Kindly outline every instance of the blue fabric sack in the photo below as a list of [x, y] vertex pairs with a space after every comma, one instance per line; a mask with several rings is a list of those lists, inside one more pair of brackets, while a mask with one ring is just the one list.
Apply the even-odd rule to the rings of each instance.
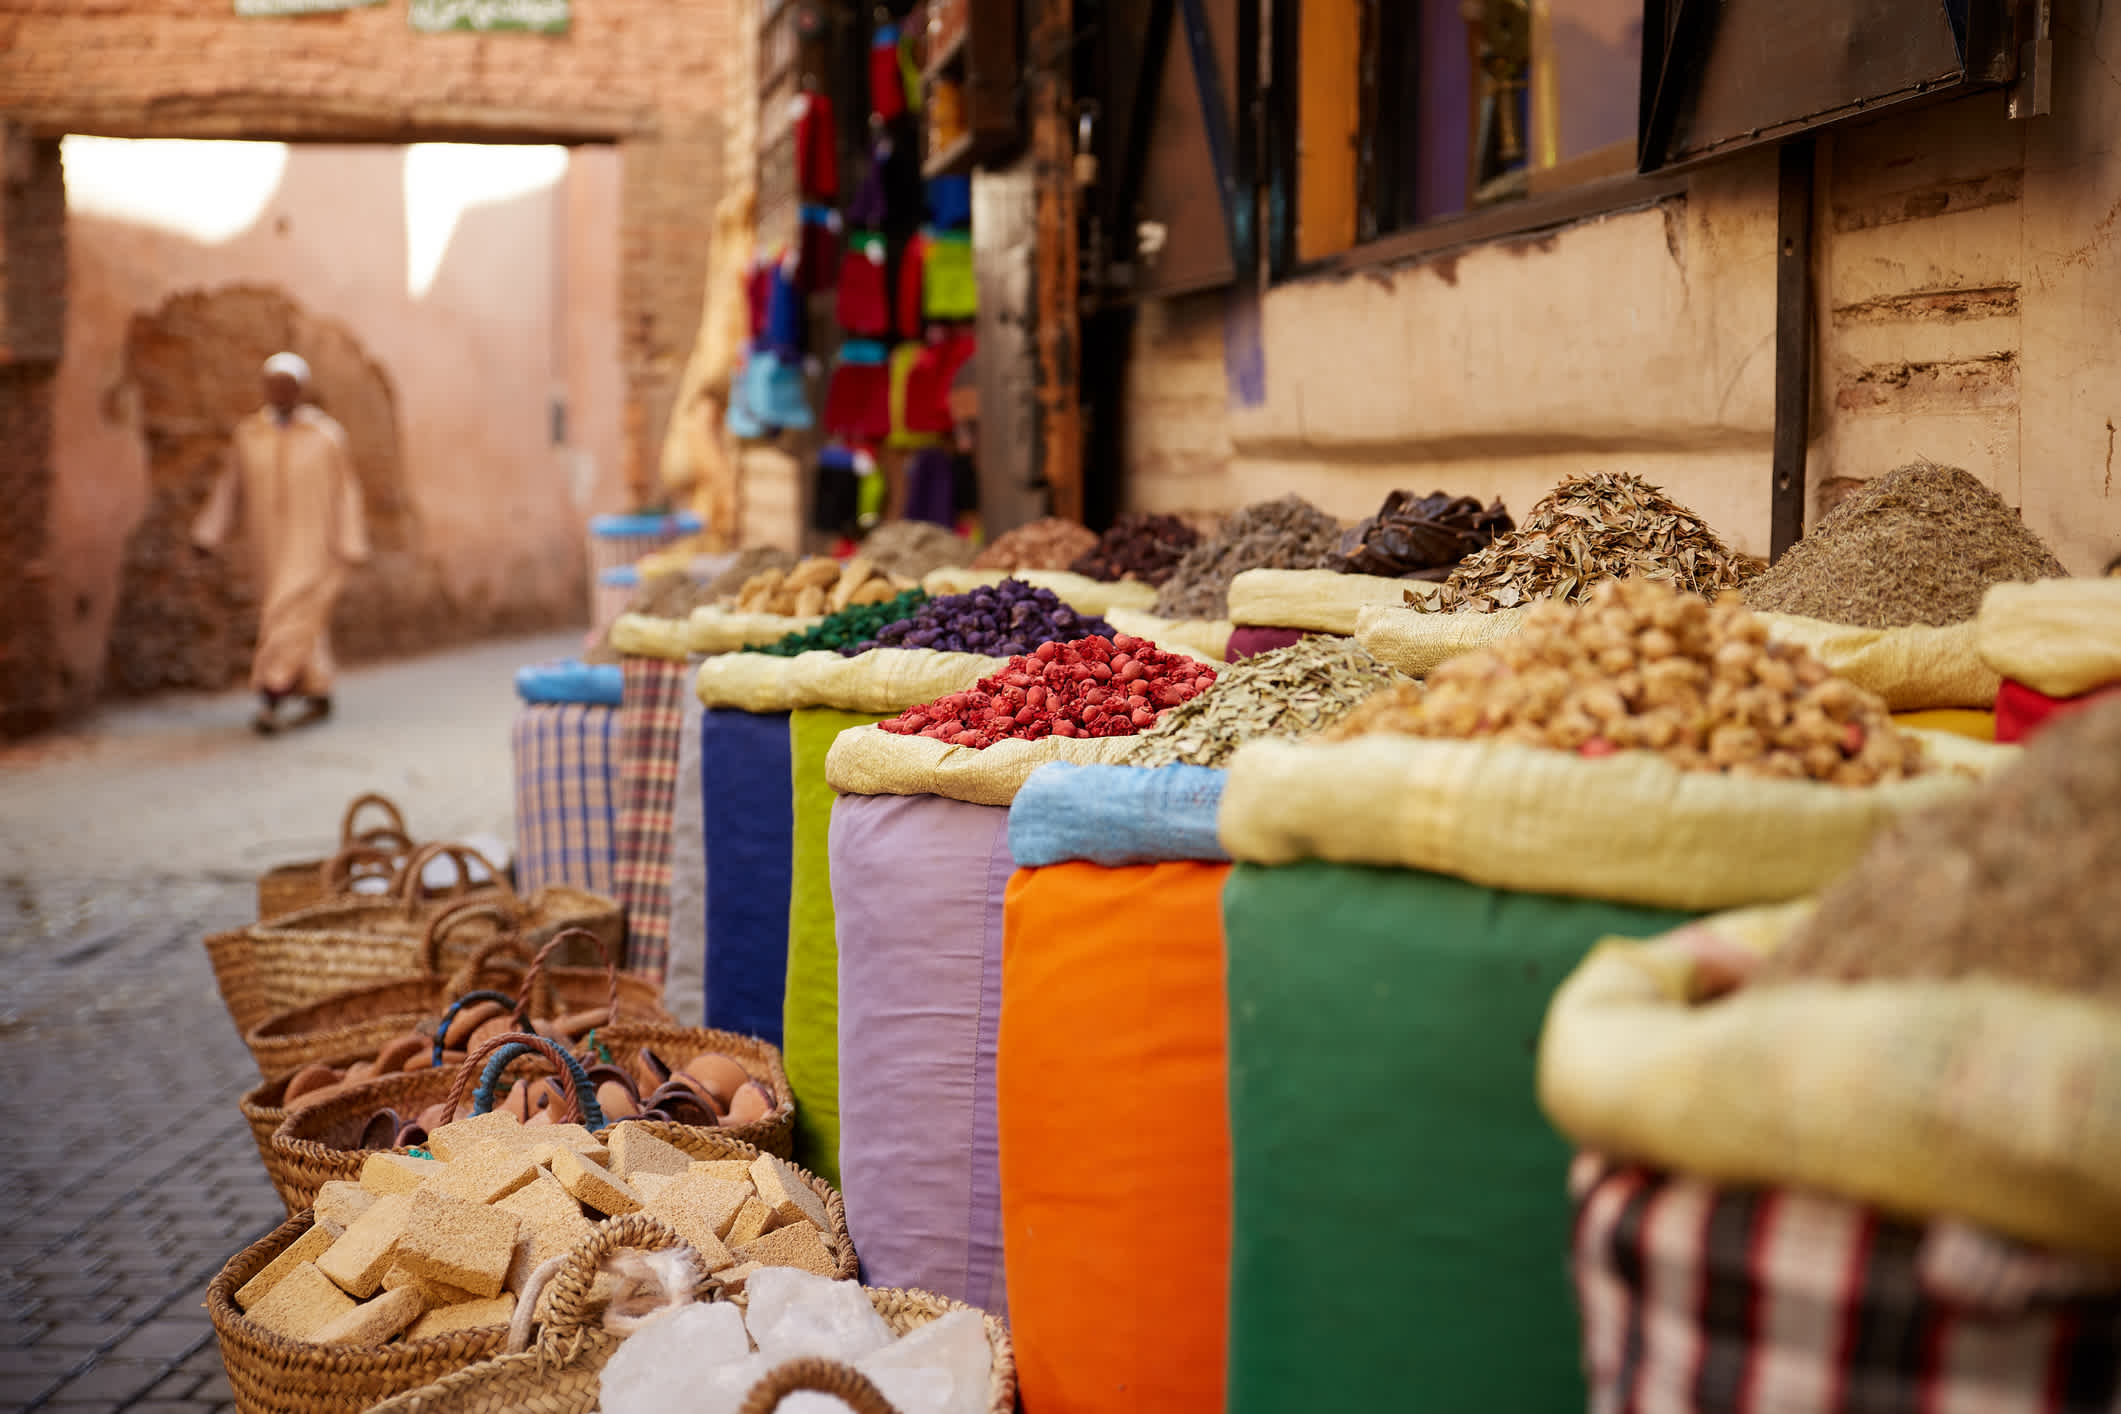
[[1226, 776], [1224, 770], [1186, 765], [1142, 767], [1051, 762], [1031, 773], [1010, 807], [1009, 843], [1019, 867], [1039, 867], [1069, 861], [1086, 861], [1110, 867], [1181, 860], [1223, 861], [1229, 859], [1218, 839], [1216, 821]]
[[703, 836], [707, 858], [705, 991], [706, 1026], [761, 1037], [780, 1046], [786, 981], [793, 840], [793, 797], [787, 713], [754, 714], [738, 710], [712, 709], [702, 712], [700, 744]]
[[517, 670], [515, 684], [519, 699], [527, 703], [602, 705], [619, 706], [622, 693], [622, 669], [616, 664], [589, 665], [575, 658], [523, 666]]

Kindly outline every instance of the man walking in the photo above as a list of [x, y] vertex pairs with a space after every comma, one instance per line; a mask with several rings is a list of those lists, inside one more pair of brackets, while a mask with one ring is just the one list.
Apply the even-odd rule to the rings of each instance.
[[[194, 545], [207, 552], [223, 545], [240, 520], [255, 558], [261, 595], [260, 631], [250, 681], [262, 702], [252, 724], [261, 735], [321, 721], [330, 715], [333, 665], [328, 641], [332, 608], [350, 568], [367, 560], [368, 548], [361, 494], [342, 426], [304, 398], [311, 372], [302, 358], [284, 351], [267, 360], [262, 371], [266, 405], [240, 422], [234, 432], [229, 460], [193, 530]], [[281, 716], [282, 705], [302, 701], [291, 717]]]

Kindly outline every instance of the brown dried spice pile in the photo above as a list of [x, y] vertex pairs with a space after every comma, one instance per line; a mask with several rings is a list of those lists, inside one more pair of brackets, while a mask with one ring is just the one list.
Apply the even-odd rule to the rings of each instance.
[[1153, 585], [1163, 584], [1186, 553], [1200, 541], [1199, 533], [1172, 515], [1132, 512], [1121, 515], [1092, 549], [1069, 566], [1072, 571], [1092, 579], [1108, 582], [1130, 579]]
[[770, 570], [789, 571], [797, 565], [798, 557], [789, 551], [776, 547], [752, 547], [739, 552], [733, 563], [710, 582], [710, 592], [714, 601], [738, 594], [746, 582], [758, 574]]
[[1336, 553], [1341, 531], [1338, 521], [1294, 494], [1242, 508], [1224, 521], [1215, 535], [1190, 549], [1161, 589], [1153, 612], [1167, 618], [1220, 619], [1226, 616], [1228, 587], [1237, 574], [1252, 569], [1313, 569], [1325, 566]]
[[1075, 561], [1095, 548], [1099, 538], [1081, 524], [1056, 517], [1044, 517], [1007, 532], [982, 549], [971, 562], [973, 568], [1014, 571], [1020, 569], [1065, 570]]
[[878, 527], [861, 541], [859, 553], [886, 574], [905, 581], [917, 582], [939, 568], [967, 566], [975, 552], [967, 540], [938, 525], [922, 521], [892, 521]]
[[1483, 737], [1597, 757], [1628, 749], [1651, 749], [1682, 770], [1860, 786], [1912, 776], [1924, 768], [1918, 743], [1894, 730], [1883, 700], [1837, 677], [1803, 648], [1768, 640], [1764, 622], [1730, 594], [1714, 603], [1655, 580], [1601, 582], [1580, 606], [1548, 600], [1529, 611], [1520, 630], [1484, 650], [1451, 659], [1431, 674], [1420, 697], [1400, 689], [1365, 706], [1332, 733], [1337, 739], [1379, 730], [1452, 739]]
[[1869, 481], [1842, 501], [1744, 592], [1754, 608], [1876, 629], [1921, 624], [1943, 626], [1974, 618], [1990, 584], [2065, 576], [2067, 570], [2006, 502], [1966, 471], [1920, 461]]
[[2121, 1003], [2121, 701], [2074, 713], [2038, 734], [2022, 759], [1972, 793], [1902, 820], [1875, 839], [1852, 873], [1825, 894], [1816, 913], [1761, 964], [1753, 985], [1808, 978], [1848, 981], [1989, 976]]
[[1600, 473], [1568, 478], [1534, 506], [1522, 525], [1461, 562], [1435, 594], [1407, 596], [1407, 603], [1421, 609], [1490, 612], [1546, 599], [1582, 600], [1602, 581], [1625, 578], [1665, 579], [1695, 593], [1712, 596], [1759, 573], [1759, 562], [1731, 551], [1699, 517], [1632, 473]]
[[1475, 497], [1452, 497], [1440, 491], [1419, 499], [1403, 489], [1390, 493], [1378, 512], [1345, 532], [1328, 567], [1343, 573], [1442, 581], [1459, 562], [1515, 527], [1500, 499], [1485, 508]]
[[1215, 684], [1200, 696], [1162, 713], [1155, 727], [1138, 738], [1139, 750], [1128, 757], [1128, 764], [1150, 766], [1181, 764], [1221, 767], [1242, 743], [1259, 738], [1306, 736], [1332, 725], [1373, 694], [1404, 679], [1349, 639], [1314, 634], [1291, 646], [1251, 657], [1219, 670]]

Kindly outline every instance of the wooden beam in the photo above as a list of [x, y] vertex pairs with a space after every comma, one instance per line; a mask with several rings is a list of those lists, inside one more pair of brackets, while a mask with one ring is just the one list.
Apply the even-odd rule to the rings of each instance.
[[1780, 151], [1775, 348], [1775, 390], [1770, 557], [1777, 558], [1803, 536], [1806, 495], [1806, 467], [1812, 396], [1812, 212], [1814, 189], [1814, 142], [1808, 137], [1787, 142]]
[[1037, 473], [1050, 490], [1053, 515], [1079, 520], [1083, 514], [1082, 433], [1079, 390], [1081, 341], [1078, 293], [1078, 197], [1074, 176], [1075, 131], [1071, 63], [1074, 42], [1072, 0], [1032, 0], [1028, 47], [1033, 164], [1037, 219], [1035, 266], [1036, 372], [1039, 436]]

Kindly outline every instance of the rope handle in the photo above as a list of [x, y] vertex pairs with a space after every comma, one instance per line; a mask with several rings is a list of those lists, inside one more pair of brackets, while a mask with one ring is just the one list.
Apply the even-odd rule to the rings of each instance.
[[357, 832], [358, 818], [364, 809], [373, 808], [382, 811], [388, 821], [387, 829], [398, 838], [409, 842], [410, 836], [401, 811], [395, 803], [381, 793], [369, 792], [357, 796], [349, 805], [342, 819], [340, 837], [342, 845], [364, 842], [366, 837]]
[[853, 1367], [824, 1357], [809, 1356], [787, 1361], [773, 1368], [753, 1387], [737, 1414], [772, 1414], [789, 1394], [807, 1391], [825, 1394], [838, 1399], [859, 1414], [898, 1414], [874, 1382]]
[[486, 940], [450, 978], [445, 987], [447, 994], [456, 995], [476, 987], [481, 976], [489, 973], [510, 972], [519, 977], [527, 970], [530, 961], [518, 936], [508, 932], [498, 932]]
[[490, 1112], [500, 1080], [508, 1065], [533, 1052], [552, 1062], [556, 1073], [570, 1083], [561, 1085], [562, 1094], [571, 1102], [570, 1112], [557, 1122], [579, 1122], [593, 1131], [605, 1128], [607, 1123], [585, 1071], [570, 1054], [546, 1038], [516, 1031], [492, 1039], [471, 1054], [458, 1072], [447, 1100], [445, 1113], [454, 1114], [470, 1091], [473, 1115]]
[[606, 968], [609, 985], [606, 1026], [618, 1024], [620, 992], [619, 971], [609, 949], [600, 937], [586, 929], [571, 926], [557, 934], [543, 946], [532, 960], [524, 979], [522, 997], [525, 1004], [530, 1004], [533, 984], [545, 983], [546, 1016], [557, 1015], [557, 1005], [546, 977], [547, 962], [563, 945], [576, 938], [585, 940], [595, 948]]
[[379, 877], [394, 885], [399, 856], [385, 843], [371, 843], [365, 839], [344, 845], [319, 867], [319, 878], [326, 895], [333, 896], [348, 892], [355, 879], [362, 876]]
[[517, 940], [520, 920], [511, 903], [491, 896], [479, 896], [458, 901], [443, 908], [429, 923], [422, 938], [420, 957], [422, 971], [429, 976], [439, 976], [441, 972], [441, 953], [444, 941], [458, 926], [473, 919], [484, 918], [494, 921], [498, 935]]
[[446, 1050], [446, 1040], [449, 1029], [465, 1006], [482, 1002], [494, 1002], [510, 1008], [516, 1007], [516, 999], [506, 992], [489, 989], [467, 991], [455, 999], [447, 1008], [436, 1031], [432, 1053], [432, 1066], [440, 1067]]
[[457, 843], [433, 843], [422, 847], [407, 860], [398, 878], [396, 892], [408, 915], [416, 913], [424, 898], [423, 877], [426, 865], [434, 859], [447, 857], [456, 865], [457, 875], [444, 897], [461, 898], [473, 889], [472, 868], [474, 862], [485, 869], [492, 888], [510, 898], [515, 897], [493, 864], [471, 846]]
[[[545, 1288], [545, 1299], [549, 1301], [540, 1344], [576, 1338], [583, 1327], [601, 1319], [602, 1312], [592, 1308], [592, 1294], [605, 1261], [622, 1250], [658, 1251], [690, 1247], [677, 1231], [661, 1220], [639, 1212], [603, 1220], [592, 1234], [569, 1251]], [[696, 1294], [707, 1279], [700, 1277], [695, 1287]]]

